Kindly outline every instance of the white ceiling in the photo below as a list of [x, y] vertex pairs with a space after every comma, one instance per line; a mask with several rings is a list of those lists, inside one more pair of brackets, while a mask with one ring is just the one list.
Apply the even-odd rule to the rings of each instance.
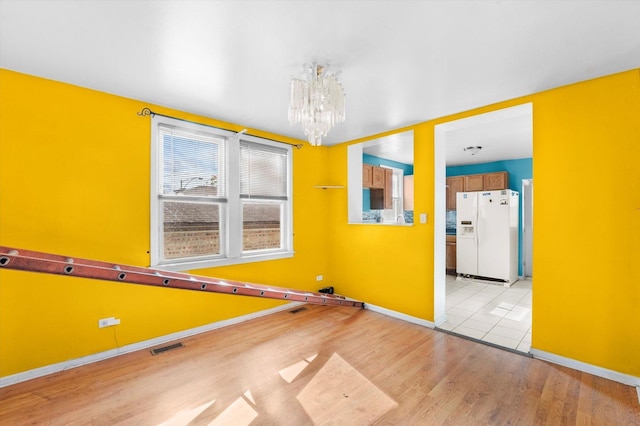
[[406, 164], [414, 165], [414, 146], [413, 131], [404, 131], [406, 132], [397, 133], [380, 138], [366, 141], [362, 143], [363, 147], [363, 153], [381, 158], [395, 161]]
[[[444, 129], [446, 165], [453, 166], [485, 163], [503, 160], [529, 158], [533, 157], [533, 118], [532, 103], [527, 103], [441, 124]], [[407, 131], [363, 142], [363, 153], [408, 164], [414, 164], [413, 146], [413, 131]], [[479, 151], [475, 153], [465, 150], [469, 147], [481, 147]]]
[[[449, 122], [442, 125], [446, 130], [445, 135], [446, 165], [451, 166], [484, 163], [502, 160], [512, 159], [533, 158], [533, 118], [532, 103], [520, 105]], [[475, 153], [471, 150], [464, 150], [469, 147], [481, 147], [479, 151]]]
[[[322, 142], [328, 145], [344, 142], [513, 98], [596, 77], [640, 67], [640, 1], [364, 1], [276, 1], [104, 0], [82, 1], [38, 0], [0, 0], [0, 67], [103, 91], [304, 140], [300, 127], [290, 127], [287, 118], [290, 77], [299, 73], [304, 62], [327, 61], [342, 72], [341, 77], [347, 96], [347, 122], [337, 125]], [[478, 129], [471, 137], [474, 144], [486, 145], [498, 139], [486, 129]]]

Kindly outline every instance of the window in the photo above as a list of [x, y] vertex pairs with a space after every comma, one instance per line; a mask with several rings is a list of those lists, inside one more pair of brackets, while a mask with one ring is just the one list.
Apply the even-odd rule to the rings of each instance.
[[174, 270], [180, 270], [287, 257], [292, 255], [291, 149], [288, 145], [156, 115], [152, 121], [151, 265]]
[[[392, 208], [388, 209], [382, 210], [381, 214], [385, 222], [400, 223], [400, 222], [404, 223], [403, 196], [403, 182], [404, 172], [400, 169], [383, 165], [381, 167], [389, 169], [393, 171], [392, 178], [391, 194], [392, 200]], [[399, 220], [400, 216], [403, 220]]]
[[286, 243], [282, 237], [282, 226], [285, 210], [287, 206], [287, 164], [288, 152], [284, 149], [250, 142], [240, 141], [240, 196], [242, 205], [243, 231], [243, 252], [249, 252], [267, 249], [282, 249]]

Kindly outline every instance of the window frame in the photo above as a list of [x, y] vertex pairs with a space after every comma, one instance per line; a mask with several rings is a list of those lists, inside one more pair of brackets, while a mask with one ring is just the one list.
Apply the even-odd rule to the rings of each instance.
[[[293, 178], [292, 169], [293, 157], [291, 145], [266, 139], [160, 115], [156, 114], [151, 121], [151, 131], [150, 254], [150, 266], [154, 268], [179, 271], [287, 258], [293, 257]], [[177, 128], [184, 132], [204, 133], [224, 141], [224, 166], [226, 173], [224, 197], [213, 198], [206, 202], [220, 205], [219, 218], [220, 254], [211, 256], [176, 258], [164, 260], [164, 226], [162, 214], [162, 200], [175, 198], [161, 194], [158, 189], [162, 177], [162, 153], [160, 147], [160, 125]], [[246, 200], [240, 197], [240, 140], [248, 142], [280, 148], [286, 150], [286, 198], [283, 202], [280, 237], [282, 242], [282, 248], [243, 251], [242, 203]], [[180, 196], [176, 201], [201, 201], [188, 196]]]

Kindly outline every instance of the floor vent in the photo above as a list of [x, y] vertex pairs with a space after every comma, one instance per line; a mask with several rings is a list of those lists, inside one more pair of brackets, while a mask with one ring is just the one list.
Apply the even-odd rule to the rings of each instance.
[[180, 342], [178, 343], [177, 343], [157, 348], [150, 350], [151, 354], [155, 356], [156, 355], [172, 350], [184, 347], [184, 345]]
[[300, 312], [303, 311], [304, 311], [308, 309], [305, 307], [300, 307], [298, 308], [297, 308], [293, 310], [289, 311], [290, 313], [295, 314]]

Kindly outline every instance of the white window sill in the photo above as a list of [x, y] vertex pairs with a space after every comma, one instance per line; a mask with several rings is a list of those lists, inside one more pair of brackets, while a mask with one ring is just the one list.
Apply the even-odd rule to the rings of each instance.
[[248, 263], [257, 262], [290, 258], [294, 256], [294, 252], [280, 252], [276, 253], [249, 255], [239, 258], [208, 259], [206, 260], [197, 260], [186, 262], [166, 263], [150, 266], [150, 268], [177, 272], [216, 267]]
[[370, 222], [350, 222], [347, 224], [352, 225], [364, 225], [385, 226], [395, 226], [406, 227], [410, 227], [414, 225], [414, 223], [407, 223], [385, 222], [377, 222], [374, 221]]

